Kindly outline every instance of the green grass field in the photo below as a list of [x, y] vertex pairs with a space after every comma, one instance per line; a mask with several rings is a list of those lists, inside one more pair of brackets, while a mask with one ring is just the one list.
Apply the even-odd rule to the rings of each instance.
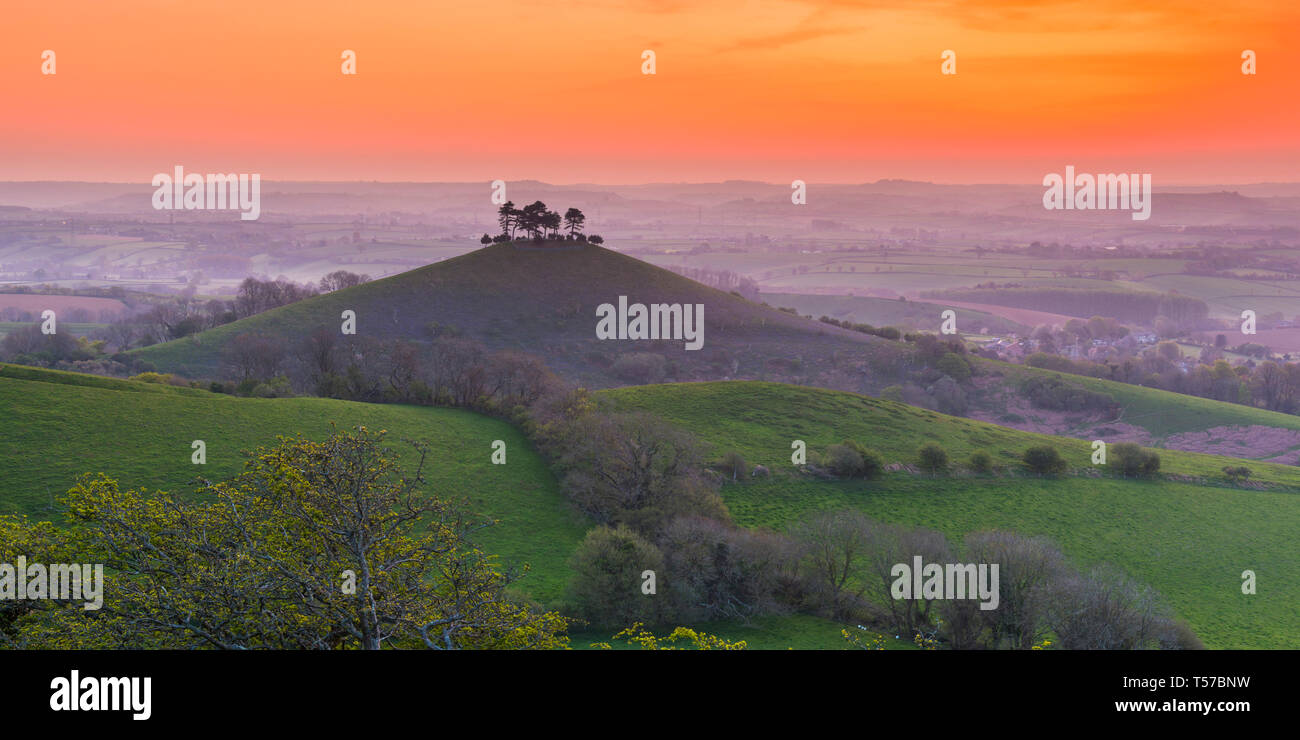
[[1144, 387], [977, 358], [974, 362], [988, 371], [1001, 373], [1014, 383], [1032, 374], [1045, 375], [1059, 375], [1070, 383], [1090, 390], [1110, 394], [1125, 411], [1120, 421], [1144, 428], [1157, 439], [1179, 433], [1201, 431], [1220, 426], [1243, 425], [1258, 425], [1288, 429], [1300, 429], [1300, 416], [1293, 415]]
[[[648, 410], [692, 431], [710, 444], [716, 457], [731, 449], [774, 471], [770, 479], [725, 485], [723, 495], [738, 524], [781, 530], [810, 512], [853, 507], [881, 520], [937, 528], [958, 543], [968, 532], [996, 528], [1051, 537], [1077, 566], [1109, 561], [1156, 589], [1211, 648], [1300, 647], [1300, 549], [1294, 545], [1300, 518], [1300, 468], [1249, 462], [1255, 477], [1275, 487], [1272, 491], [1231, 487], [1217, 473], [1229, 458], [1161, 450], [1163, 473], [1209, 479], [1206, 485], [1167, 479], [1145, 481], [1077, 476], [1053, 480], [1020, 475], [930, 477], [899, 472], [874, 481], [822, 481], [799, 474], [790, 463], [791, 440], [803, 439], [812, 456], [847, 437], [877, 449], [888, 462], [913, 462], [916, 449], [927, 440], [941, 444], [958, 463], [976, 449], [986, 450], [1006, 469], [1028, 445], [1050, 440], [1077, 469], [1088, 469], [1090, 448], [1084, 440], [1051, 438], [847, 393], [760, 382], [713, 382], [621, 388], [598, 394], [616, 408]], [[391, 442], [406, 436], [431, 442], [426, 491], [439, 497], [466, 501], [471, 509], [500, 521], [477, 539], [506, 566], [532, 565], [515, 592], [548, 605], [560, 602], [570, 575], [569, 559], [590, 523], [571, 511], [550, 471], [515, 429], [501, 421], [460, 410], [354, 403], [312, 398], [247, 400], [191, 389], [6, 365], [0, 367], [0, 512], [60, 519], [51, 502], [84, 472], [103, 472], [134, 488], [188, 490], [193, 477], [221, 478], [236, 473], [244, 462], [240, 451], [271, 443], [278, 434], [300, 431], [316, 439], [328, 433], [330, 423], [388, 429]], [[693, 626], [760, 649], [841, 649], [839, 623], [803, 615]], [[495, 438], [507, 441], [509, 465], [490, 465], [490, 444]], [[1259, 592], [1251, 597], [1240, 594], [1240, 574], [1249, 568], [1258, 574]], [[192, 465], [190, 443], [197, 438], [207, 442], [207, 466]], [[609, 634], [575, 633], [574, 648], [609, 639]]]
[[[58, 510], [50, 505], [85, 472], [104, 472], [126, 487], [190, 492], [195, 476], [217, 480], [237, 473], [243, 466], [242, 451], [274, 443], [277, 435], [327, 436], [331, 422], [342, 428], [358, 425], [389, 431], [389, 441], [405, 463], [414, 464], [414, 452], [401, 438], [429, 441], [431, 448], [426, 467], [426, 491], [441, 498], [465, 501], [471, 510], [500, 522], [475, 537], [505, 567], [529, 565], [531, 569], [517, 584], [518, 594], [549, 604], [561, 597], [570, 576], [568, 560], [590, 523], [570, 509], [547, 466], [518, 431], [504, 422], [461, 410], [356, 403], [314, 398], [276, 399], [233, 398], [199, 390], [4, 365], [0, 373], [0, 511], [58, 520]], [[507, 465], [490, 464], [491, 443], [498, 438], [507, 443]], [[207, 465], [191, 463], [191, 443], [198, 438], [206, 443]]]
[[[1089, 446], [1082, 440], [1053, 438], [941, 415], [876, 399], [815, 389], [758, 383], [738, 382], [628, 388], [602, 392], [618, 408], [650, 410], [694, 432], [712, 445], [716, 454], [738, 449], [750, 464], [767, 464], [775, 474], [768, 480], [725, 485], [724, 498], [739, 524], [781, 530], [809, 512], [853, 507], [881, 520], [937, 528], [957, 542], [968, 532], [995, 528], [1051, 537], [1077, 566], [1107, 561], [1157, 589], [1177, 614], [1188, 621], [1207, 646], [1218, 648], [1300, 648], [1300, 551], [1294, 537], [1300, 526], [1300, 468], [1249, 463], [1258, 475], [1289, 490], [1260, 491], [1159, 480], [1071, 477], [1056, 480], [1027, 477], [931, 477], [897, 473], [872, 482], [823, 482], [796, 474], [790, 462], [791, 440], [805, 440], [810, 456], [847, 437], [878, 450], [889, 461], [912, 461], [917, 448], [927, 440], [941, 444], [957, 462], [976, 449], [985, 449], [1003, 466], [1030, 444], [1049, 440], [1078, 468], [1089, 466]], [[1208, 476], [1230, 461], [1226, 458], [1161, 450], [1163, 472]], [[1240, 593], [1241, 571], [1254, 569], [1262, 585], [1253, 597]]]

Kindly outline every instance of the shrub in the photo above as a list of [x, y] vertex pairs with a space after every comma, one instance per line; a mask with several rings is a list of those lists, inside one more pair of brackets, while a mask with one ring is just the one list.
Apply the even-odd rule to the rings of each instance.
[[823, 461], [825, 466], [836, 476], [850, 478], [859, 477], [863, 474], [865, 467], [862, 455], [852, 448], [843, 444], [836, 444], [829, 447]]
[[1125, 477], [1136, 477], [1153, 475], [1159, 471], [1160, 461], [1158, 454], [1149, 450], [1145, 450], [1135, 443], [1118, 443], [1110, 446], [1110, 454], [1114, 467]]
[[854, 440], [846, 439], [840, 443], [851, 449], [860, 455], [862, 459], [862, 468], [861, 477], [868, 478], [876, 478], [883, 472], [884, 466], [883, 460], [880, 455], [873, 450], [867, 448]]
[[969, 459], [969, 465], [974, 472], [981, 474], [987, 474], [992, 472], [993, 468], [993, 464], [992, 457], [986, 452], [981, 450], [972, 453]]
[[662, 600], [641, 592], [642, 575], [646, 570], [654, 571], [657, 576], [664, 573], [664, 558], [659, 548], [622, 524], [616, 528], [601, 525], [591, 530], [583, 540], [573, 558], [573, 578], [570, 589], [570, 597], [579, 616], [596, 626], [615, 626], [641, 622], [656, 624], [660, 621], [659, 607]]
[[625, 381], [640, 384], [649, 384], [661, 382], [665, 377], [667, 362], [662, 355], [644, 352], [632, 352], [621, 355], [613, 364], [612, 369], [613, 374]]
[[1025, 465], [1030, 471], [1040, 475], [1056, 475], [1067, 471], [1067, 464], [1056, 449], [1048, 445], [1028, 447], [1024, 452], [1022, 458]]
[[949, 351], [943, 355], [935, 366], [937, 370], [947, 375], [959, 383], [969, 380], [972, 373], [969, 361], [965, 357]]
[[946, 470], [948, 466], [948, 457], [946, 451], [941, 447], [934, 443], [927, 443], [918, 450], [918, 462], [921, 469], [931, 473], [937, 473]]
[[748, 474], [748, 466], [742, 455], [738, 452], [733, 450], [724, 455], [722, 463], [723, 470], [730, 475], [733, 481]]
[[1045, 377], [1037, 376], [1030, 376], [1020, 383], [1020, 390], [1030, 401], [1036, 407], [1055, 410], [1076, 412], [1093, 410], [1098, 411], [1110, 410], [1116, 406], [1115, 399], [1108, 394], [1090, 391], [1066, 382], [1058, 376]]
[[142, 372], [129, 378], [130, 380], [149, 383], [160, 384], [169, 384], [172, 378], [172, 374], [165, 374], [154, 372]]
[[1252, 472], [1248, 467], [1242, 466], [1225, 466], [1222, 470], [1230, 481], [1236, 482], [1246, 480], [1251, 476]]
[[660, 597], [666, 601], [675, 618], [692, 621], [739, 618], [778, 611], [797, 574], [798, 549], [782, 535], [733, 527], [703, 517], [679, 517], [668, 526], [657, 543], [664, 555], [665, 568], [673, 577], [660, 583]]

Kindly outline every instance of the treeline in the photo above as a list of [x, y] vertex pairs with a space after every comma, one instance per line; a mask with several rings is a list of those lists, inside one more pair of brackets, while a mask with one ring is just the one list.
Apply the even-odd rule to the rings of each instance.
[[[864, 323], [855, 323], [850, 321], [837, 319], [824, 315], [818, 318], [820, 322], [895, 341], [899, 340], [904, 334], [894, 326], [878, 327]], [[789, 312], [795, 312], [791, 308]]]
[[[967, 533], [961, 547], [954, 546], [939, 531], [874, 522], [855, 510], [817, 514], [792, 529], [795, 539], [815, 544], [813, 566], [823, 590], [844, 616], [859, 616], [869, 624], [911, 636], [922, 647], [936, 647], [939, 642], [954, 649], [1039, 649], [1046, 647], [1069, 649], [1199, 649], [1204, 647], [1187, 625], [1175, 619], [1154, 590], [1105, 565], [1083, 572], [1075, 569], [1048, 539], [998, 531]], [[918, 554], [925, 563], [995, 563], [999, 565], [998, 609], [982, 610], [978, 599], [894, 599], [894, 563], [910, 563]]]
[[677, 265], [663, 265], [668, 270], [699, 283], [727, 292], [733, 292], [750, 301], [759, 302], [759, 288], [757, 282], [752, 279], [731, 271], [697, 267], [692, 267]]
[[1076, 360], [1045, 353], [1035, 353], [1026, 358], [1025, 365], [1126, 383], [1231, 403], [1246, 405], [1289, 414], [1300, 414], [1300, 363], [1275, 361], [1251, 362], [1233, 365], [1221, 358], [1213, 359], [1214, 353], [1210, 351], [1198, 364], [1186, 371], [1180, 366], [1181, 350], [1173, 342], [1164, 342], [1136, 358], [1130, 358], [1118, 363], [1098, 363], [1085, 360]]
[[[121, 354], [134, 347], [146, 346], [182, 338], [308, 298], [368, 282], [370, 276], [339, 270], [324, 276], [320, 282], [299, 284], [284, 278], [264, 281], [250, 276], [241, 283], [233, 300], [199, 300], [191, 294], [161, 298], [130, 316], [118, 318], [91, 332], [88, 339], [80, 340], [65, 333], [43, 334], [39, 322], [10, 332], [0, 344], [0, 359], [17, 363], [99, 374], [122, 375], [137, 368], [132, 359]], [[77, 313], [58, 316], [59, 321], [77, 321]]]
[[1200, 299], [1171, 293], [1152, 293], [1052, 286], [1030, 287], [1015, 283], [1000, 284], [990, 283], [967, 288], [927, 292], [925, 297], [967, 302], [984, 303], [1079, 316], [1103, 315], [1131, 323], [1153, 324], [1158, 317], [1163, 317], [1183, 327], [1197, 326], [1208, 318], [1208, 305]]

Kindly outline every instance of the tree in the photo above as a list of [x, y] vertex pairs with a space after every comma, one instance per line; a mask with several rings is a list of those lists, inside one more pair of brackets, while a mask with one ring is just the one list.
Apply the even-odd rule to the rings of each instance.
[[643, 593], [645, 571], [651, 571], [658, 576], [665, 572], [663, 556], [658, 547], [636, 532], [625, 526], [610, 527], [601, 525], [588, 532], [573, 558], [573, 577], [570, 587], [570, 596], [580, 617], [597, 626], [613, 626], [638, 622], [659, 623], [664, 600], [655, 594]]
[[532, 238], [538, 238], [546, 227], [548, 211], [545, 204], [540, 200], [525, 206], [516, 213], [515, 220], [517, 227], [523, 230]]
[[198, 498], [120, 490], [117, 482], [102, 475], [83, 477], [66, 498], [77, 560], [105, 564], [104, 607], [89, 619], [78, 605], [58, 610], [50, 622], [31, 624], [27, 634], [36, 646], [117, 648], [332, 649], [432, 648], [551, 648], [565, 645], [563, 618], [509, 602], [504, 593], [512, 578], [498, 573], [467, 536], [487, 524], [420, 490], [426, 447], [415, 443], [419, 458], [412, 470], [404, 469], [384, 442], [385, 433], [360, 427], [319, 442], [286, 438], [251, 455], [242, 474], [223, 483], [206, 483]]
[[345, 270], [338, 270], [325, 275], [320, 282], [320, 291], [325, 292], [331, 292], [351, 287], [371, 281], [370, 275], [352, 273]]
[[927, 443], [918, 450], [918, 461], [921, 469], [934, 474], [944, 471], [948, 468], [948, 457], [946, 451], [940, 446], [934, 443]]
[[570, 236], [573, 237], [582, 232], [586, 217], [579, 209], [570, 207], [564, 215], [564, 221]]
[[592, 413], [578, 419], [570, 431], [561, 465], [565, 469], [564, 488], [576, 505], [599, 522], [610, 524], [624, 523], [641, 532], [656, 535], [665, 524], [677, 516], [698, 515], [727, 520], [726, 509], [715, 489], [703, 476], [704, 449], [697, 438], [648, 413], [634, 412], [621, 414]]
[[1177, 629], [1154, 591], [1112, 568], [1100, 567], [1085, 575], [1073, 574], [1050, 585], [1050, 623], [1064, 650], [1120, 650], [1155, 649], [1162, 646], [1177, 647], [1169, 634]]
[[1068, 469], [1066, 462], [1055, 448], [1049, 445], [1039, 445], [1027, 448], [1022, 455], [1023, 463], [1030, 471], [1039, 475], [1055, 475], [1063, 473]]
[[603, 238], [598, 235], [593, 235], [587, 238], [590, 243], [598, 245], [603, 244]]
[[279, 375], [285, 355], [284, 345], [280, 339], [270, 336], [245, 332], [235, 336], [224, 351], [227, 363], [236, 371], [242, 380], [257, 379], [268, 379]]
[[561, 225], [562, 218], [559, 213], [549, 210], [545, 210], [542, 214], [540, 221], [542, 226], [547, 232], [548, 237], [557, 235]]
[[949, 352], [944, 354], [936, 364], [936, 369], [952, 378], [960, 384], [970, 379], [972, 372], [969, 360], [955, 353]]
[[732, 481], [736, 481], [740, 477], [747, 475], [748, 471], [748, 465], [740, 452], [732, 450], [724, 455], [722, 463], [722, 467], [725, 472], [730, 474]]
[[490, 234], [484, 233], [480, 239], [480, 243], [484, 245], [492, 244], [493, 240]]
[[666, 571], [671, 577], [659, 586], [665, 589], [675, 619], [694, 621], [743, 618], [778, 611], [779, 596], [790, 583], [797, 582], [797, 548], [786, 538], [772, 532], [754, 531], [695, 515], [676, 518], [665, 530], [657, 542], [664, 554]]
[[969, 455], [969, 464], [972, 470], [979, 474], [987, 474], [993, 471], [993, 462], [991, 456], [986, 451], [978, 450]]
[[1028, 649], [1045, 636], [1050, 628], [1048, 617], [1052, 604], [1050, 587], [1071, 572], [1060, 552], [1047, 538], [1029, 537], [1010, 532], [987, 531], [973, 533], [964, 538], [970, 562], [999, 565], [998, 608], [993, 610], [978, 610], [978, 618], [982, 624], [987, 648]]
[[824, 602], [837, 615], [844, 613], [861, 597], [865, 587], [861, 572], [866, 566], [866, 547], [874, 523], [857, 510], [817, 513], [791, 527], [791, 536], [804, 547], [804, 565], [814, 585], [820, 589]]
[[518, 220], [520, 212], [516, 210], [512, 201], [506, 201], [498, 210], [498, 222], [501, 229], [501, 233], [512, 239], [514, 234], [514, 230], [519, 224]]

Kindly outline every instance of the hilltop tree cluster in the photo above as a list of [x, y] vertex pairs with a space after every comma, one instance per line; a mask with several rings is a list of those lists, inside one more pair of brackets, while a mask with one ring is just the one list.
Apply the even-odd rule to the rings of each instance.
[[518, 209], [511, 200], [502, 204], [498, 210], [498, 221], [501, 231], [495, 238], [485, 233], [479, 241], [484, 244], [514, 241], [519, 234], [535, 241], [560, 240], [587, 242], [602, 244], [604, 239], [597, 235], [587, 236], [583, 231], [587, 217], [577, 208], [568, 208], [562, 216], [559, 212], [549, 210], [544, 202], [539, 200]]

